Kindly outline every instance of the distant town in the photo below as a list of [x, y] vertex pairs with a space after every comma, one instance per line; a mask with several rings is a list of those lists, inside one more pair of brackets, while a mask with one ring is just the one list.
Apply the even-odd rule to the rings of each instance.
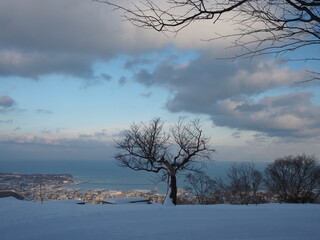
[[113, 190], [97, 189], [87, 190], [80, 188], [68, 188], [68, 186], [77, 185], [83, 183], [83, 181], [79, 181], [69, 174], [29, 174], [7, 173], [0, 173], [0, 196], [12, 196], [29, 201], [63, 200], [69, 199], [73, 199], [85, 202], [91, 204], [96, 204], [103, 203], [104, 200], [108, 198], [125, 198], [138, 197], [147, 198], [151, 201], [156, 202], [162, 202], [164, 198], [164, 194], [159, 194], [154, 190], [134, 190], [125, 192], [118, 190]]

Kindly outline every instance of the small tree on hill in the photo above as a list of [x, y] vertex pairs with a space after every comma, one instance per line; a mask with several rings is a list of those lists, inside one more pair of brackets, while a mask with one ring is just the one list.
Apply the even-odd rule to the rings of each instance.
[[266, 185], [270, 191], [274, 192], [279, 196], [279, 200], [283, 202], [300, 203], [314, 202], [319, 197], [320, 193], [320, 166], [315, 156], [311, 155], [304, 155], [291, 156], [287, 156], [278, 159], [268, 165], [265, 171], [265, 178]]
[[230, 167], [226, 172], [226, 178], [224, 182], [221, 178], [215, 180], [215, 188], [214, 197], [220, 199], [218, 202], [228, 203], [235, 204], [245, 204], [254, 203], [256, 204], [264, 201], [258, 196], [257, 191], [258, 191], [262, 181], [262, 173], [256, 169], [254, 163], [244, 162], [241, 163], [233, 163]]
[[239, 198], [241, 204], [247, 204], [253, 202], [257, 203], [256, 194], [262, 181], [262, 175], [260, 171], [256, 170], [253, 163], [243, 162], [244, 163], [237, 164], [235, 163], [231, 165], [227, 172], [228, 177], [230, 182], [228, 186], [227, 185], [228, 190], [232, 192], [232, 194]]
[[168, 181], [168, 191], [164, 203], [172, 204], [176, 205], [177, 201], [177, 173], [187, 170], [195, 170], [199, 161], [210, 160], [213, 150], [209, 148], [209, 138], [205, 137], [201, 128], [199, 120], [196, 120], [186, 123], [181, 119], [173, 126], [169, 130], [165, 130], [164, 125], [160, 118], [155, 118], [148, 123], [132, 124], [129, 130], [125, 131], [122, 139], [116, 142], [119, 152], [114, 156], [120, 165], [131, 168], [136, 171], [145, 171], [157, 173], [162, 173], [166, 174]]
[[212, 193], [214, 189], [215, 183], [215, 181], [208, 176], [202, 171], [200, 171], [193, 173], [189, 173], [186, 175], [185, 182], [186, 184], [185, 189], [195, 195], [199, 204], [205, 204], [207, 199]]

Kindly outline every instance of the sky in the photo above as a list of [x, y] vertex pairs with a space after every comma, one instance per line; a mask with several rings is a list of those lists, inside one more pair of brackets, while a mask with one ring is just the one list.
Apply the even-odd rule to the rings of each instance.
[[[121, 13], [104, 4], [88, 0], [24, 0], [20, 1], [0, 0], [0, 160], [111, 160], [116, 150], [114, 142], [133, 122], [146, 122], [155, 117], [161, 117], [169, 126], [182, 117], [188, 120], [200, 118], [206, 135], [210, 137], [212, 146], [216, 151], [214, 158], [218, 161], [270, 161], [291, 154], [314, 154], [320, 158], [320, 82], [296, 83], [310, 78], [308, 71], [320, 71], [319, 63], [285, 61], [286, 57], [259, 56], [253, 59], [220, 60], [237, 54], [239, 50], [227, 48], [232, 44], [227, 40], [207, 41], [216, 31], [223, 34], [232, 33], [233, 29], [228, 22], [206, 22], [194, 23], [175, 36], [136, 27], [121, 18]], [[319, 56], [320, 48], [315, 46], [291, 53], [290, 57]]]

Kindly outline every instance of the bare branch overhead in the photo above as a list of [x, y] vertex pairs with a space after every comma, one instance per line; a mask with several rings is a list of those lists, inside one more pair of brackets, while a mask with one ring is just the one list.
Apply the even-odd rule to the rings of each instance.
[[190, 0], [186, 1], [168, 0], [159, 1], [147, 0], [141, 1], [137, 4], [133, 3], [131, 7], [123, 6], [111, 0], [96, 0], [99, 2], [106, 3], [123, 12], [125, 19], [137, 26], [145, 28], [150, 28], [164, 33], [169, 32], [177, 33], [194, 22], [206, 20], [215, 23], [218, 21], [228, 21], [234, 25], [235, 32], [229, 35], [221, 35], [217, 37], [213, 37], [211, 40], [219, 38], [232, 38], [233, 42], [232, 46], [243, 50], [243, 52], [235, 57], [252, 57], [265, 54], [282, 54], [312, 45], [318, 45], [320, 42], [320, 1], [302, 0], [231, 0], [227, 1], [221, 0]]

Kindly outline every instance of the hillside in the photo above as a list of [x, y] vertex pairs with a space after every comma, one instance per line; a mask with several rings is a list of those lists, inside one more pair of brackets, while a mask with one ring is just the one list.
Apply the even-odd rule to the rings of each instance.
[[68, 239], [85, 240], [89, 239], [144, 240], [151, 240], [173, 239], [177, 240], [206, 239], [229, 240], [233, 239], [244, 240], [318, 240], [320, 235], [320, 205], [275, 204], [251, 205], [247, 206], [225, 205], [191, 206], [180, 206], [172, 207], [153, 204], [149, 205], [134, 204], [114, 205], [78, 205], [73, 201], [50, 201], [42, 203], [36, 202], [19, 201], [11, 197], [0, 199], [0, 231], [2, 240], [44, 240]]

